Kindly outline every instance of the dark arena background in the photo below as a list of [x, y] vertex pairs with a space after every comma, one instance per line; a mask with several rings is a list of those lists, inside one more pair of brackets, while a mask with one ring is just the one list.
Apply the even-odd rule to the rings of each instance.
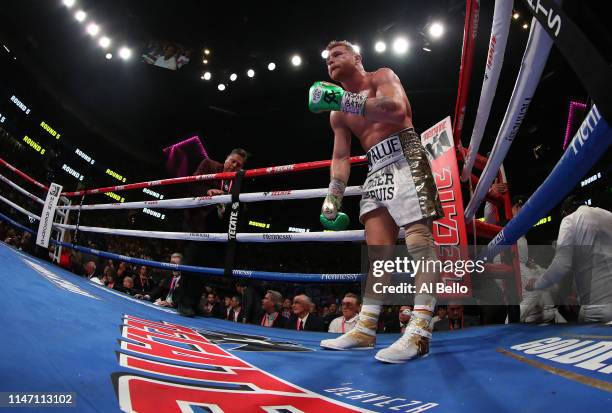
[[[462, 412], [609, 411], [612, 399], [612, 36], [607, 17], [612, 9], [601, 1], [498, 0], [256, 2], [57, 0], [8, 0], [0, 3], [0, 319], [6, 332], [0, 341], [0, 410], [106, 412]], [[379, 67], [392, 69], [409, 99], [413, 124], [443, 211], [430, 227], [440, 262], [483, 262], [483, 271], [440, 270], [436, 305], [426, 312], [409, 293], [386, 300], [369, 330], [377, 338], [371, 347], [332, 352], [323, 341], [366, 329], [368, 276], [373, 255], [365, 240], [380, 228], [365, 230], [360, 220], [360, 197], [394, 197], [381, 180], [371, 192], [364, 184], [382, 153], [365, 152], [357, 138], [350, 141], [350, 174], [341, 208], [348, 222], [331, 224], [321, 215], [323, 198], [328, 199], [334, 140], [329, 113], [312, 113], [314, 81], [331, 82], [327, 64], [336, 58], [326, 47], [331, 40], [346, 40], [370, 77]], [[398, 345], [409, 346], [426, 337], [426, 350], [404, 363], [379, 359], [380, 350]], [[406, 252], [409, 226], [389, 245]], [[380, 87], [363, 100], [388, 98]], [[369, 125], [374, 114], [364, 111], [361, 125]]]

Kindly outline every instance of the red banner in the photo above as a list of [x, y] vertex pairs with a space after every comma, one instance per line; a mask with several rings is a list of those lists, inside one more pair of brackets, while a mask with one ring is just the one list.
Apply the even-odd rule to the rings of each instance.
[[[449, 116], [421, 134], [421, 141], [427, 152], [445, 216], [435, 221], [433, 227], [433, 234], [438, 250], [439, 260], [456, 262], [469, 259], [467, 248], [468, 242], [465, 224], [460, 178], [450, 118]], [[468, 271], [457, 270], [462, 267], [455, 265], [455, 273], [443, 272], [440, 276], [440, 281], [447, 285], [458, 284], [467, 287], [467, 295], [452, 289], [438, 296], [447, 297], [471, 296], [471, 279]]]

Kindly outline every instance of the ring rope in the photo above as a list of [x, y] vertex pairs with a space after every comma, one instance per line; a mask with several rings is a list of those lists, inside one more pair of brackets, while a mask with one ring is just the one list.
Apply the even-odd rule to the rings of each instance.
[[[328, 231], [301, 233], [236, 233], [237, 242], [262, 243], [310, 242], [360, 242], [365, 240], [365, 230], [349, 230], [347, 231]], [[227, 242], [228, 238], [227, 233], [199, 233], [160, 231], [151, 231], [96, 227], [78, 225], [78, 231], [115, 235], [119, 235], [146, 238], [154, 238], [176, 240], [182, 240], [212, 242]], [[0, 195], [0, 200], [18, 211], [35, 219], [40, 221], [40, 217], [16, 204]], [[54, 223], [53, 227], [69, 230], [77, 230], [77, 225]], [[402, 227], [398, 239], [404, 239], [404, 232]], [[27, 194], [28, 192], [20, 188]]]
[[[215, 196], [189, 197], [160, 200], [140, 201], [120, 203], [111, 203], [82, 205], [58, 206], [57, 210], [97, 210], [120, 209], [137, 209], [141, 208], [174, 209], [192, 208], [220, 204], [226, 204], [231, 203], [231, 195], [217, 195]], [[314, 189], [295, 190], [277, 191], [270, 191], [250, 193], [244, 193], [239, 195], [239, 202], [276, 201], [318, 198], [324, 198], [327, 194], [328, 188], [318, 188]], [[354, 196], [361, 195], [361, 186], [352, 186], [346, 188], [345, 196]]]
[[[235, 179], [237, 172], [221, 172], [212, 174], [190, 176], [149, 181], [129, 184], [62, 193], [62, 195], [69, 197], [109, 192], [117, 192], [144, 188], [158, 186], [197, 182], [198, 181]], [[299, 172], [325, 168], [331, 166], [331, 160], [324, 160], [320, 161], [315, 161], [285, 165], [245, 170], [244, 173], [244, 178], [284, 174], [294, 172]], [[350, 164], [362, 164], [367, 161], [367, 157], [363, 155], [349, 158]]]
[[23, 188], [9, 180], [9, 179], [0, 174], [0, 180], [6, 183], [10, 186], [29, 198], [42, 205], [44, 205], [44, 200], [32, 194]]
[[43, 184], [32, 178], [12, 165], [1, 158], [0, 159], [0, 165], [5, 167], [13, 172], [28, 182], [44, 190], [44, 191], [48, 191], [49, 187]]
[[[243, 270], [233, 270], [232, 274], [234, 277], [268, 281], [299, 282], [338, 283], [359, 282], [364, 274], [356, 273], [337, 274], [325, 273], [290, 273]], [[51, 239], [50, 242], [63, 247], [110, 259], [151, 267], [169, 270], [175, 270], [200, 274], [224, 276], [224, 269], [220, 268], [189, 266], [136, 258], [80, 246]], [[24, 226], [5, 215], [0, 212], [0, 218], [21, 230], [35, 235], [37, 233], [31, 229]]]

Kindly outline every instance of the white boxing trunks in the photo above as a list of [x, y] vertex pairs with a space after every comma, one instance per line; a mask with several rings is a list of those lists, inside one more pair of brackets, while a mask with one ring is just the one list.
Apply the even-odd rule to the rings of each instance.
[[443, 213], [438, 193], [425, 150], [421, 144], [420, 138], [413, 128], [407, 128], [389, 137], [370, 148], [367, 154], [369, 168], [367, 177], [362, 188], [362, 198], [360, 202], [360, 220], [363, 224], [363, 216], [377, 208], [386, 208], [397, 225], [402, 227], [414, 222], [427, 218], [435, 219], [441, 217]]

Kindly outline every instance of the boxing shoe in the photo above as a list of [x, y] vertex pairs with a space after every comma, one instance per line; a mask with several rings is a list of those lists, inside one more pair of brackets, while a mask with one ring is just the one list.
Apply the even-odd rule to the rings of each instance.
[[375, 356], [376, 359], [383, 362], [396, 364], [403, 363], [412, 359], [425, 356], [429, 353], [429, 343], [432, 336], [430, 324], [431, 314], [426, 314], [413, 312], [408, 326], [402, 336], [390, 346], [377, 352]]
[[339, 351], [355, 349], [366, 350], [374, 348], [376, 341], [376, 336], [360, 331], [359, 332], [356, 326], [354, 329], [336, 338], [323, 340], [320, 342], [320, 346], [325, 349], [336, 350], [341, 350]]

